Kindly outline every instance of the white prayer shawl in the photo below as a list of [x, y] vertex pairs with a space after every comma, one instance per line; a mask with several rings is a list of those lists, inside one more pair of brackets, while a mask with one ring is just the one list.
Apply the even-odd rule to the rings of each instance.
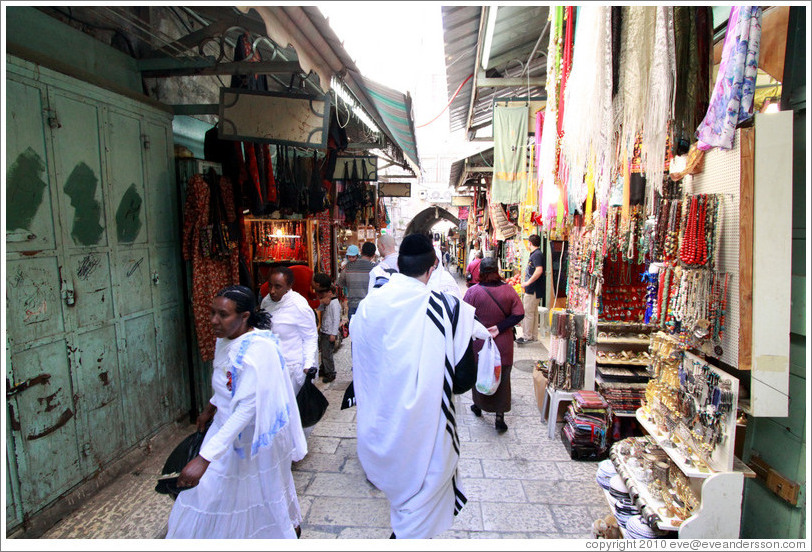
[[[459, 449], [452, 389], [454, 368], [461, 359], [470, 343], [474, 329], [474, 308], [449, 296], [433, 292], [419, 280], [395, 273], [386, 285], [372, 291], [360, 304], [350, 324], [350, 333], [353, 338], [353, 380], [357, 403], [357, 446], [359, 459], [370, 481], [384, 492], [390, 502], [391, 525], [397, 538], [430, 538], [450, 528], [454, 517], [466, 500], [456, 479]], [[448, 312], [458, 305], [455, 331]]]
[[370, 272], [368, 288], [368, 293], [374, 289], [378, 276], [388, 279], [392, 270], [396, 272], [398, 271], [398, 267], [397, 263], [398, 253], [394, 252], [383, 258], [378, 264], [374, 266]]
[[304, 370], [317, 365], [318, 338], [315, 315], [305, 298], [293, 290], [289, 290], [278, 302], [274, 302], [269, 295], [264, 298], [261, 304], [261, 309], [271, 314], [271, 330], [278, 336], [285, 363], [290, 375], [294, 390], [297, 394], [305, 379]]

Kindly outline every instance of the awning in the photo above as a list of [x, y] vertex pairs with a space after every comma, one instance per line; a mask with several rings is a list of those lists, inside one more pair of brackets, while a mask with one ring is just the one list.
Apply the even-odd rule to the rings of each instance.
[[356, 73], [354, 77], [357, 81], [362, 82], [366, 93], [378, 112], [385, 126], [383, 130], [400, 148], [403, 153], [404, 157], [416, 174], [419, 174], [419, 162], [412, 111], [412, 102], [410, 96], [371, 80]]

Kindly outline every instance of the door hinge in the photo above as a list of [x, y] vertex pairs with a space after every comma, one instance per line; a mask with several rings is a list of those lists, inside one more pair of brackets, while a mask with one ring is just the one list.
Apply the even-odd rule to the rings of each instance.
[[145, 150], [149, 150], [150, 148], [150, 139], [149, 135], [145, 134], [143, 136], [142, 134], [142, 139], [143, 149]]
[[48, 118], [47, 116], [49, 127], [52, 129], [62, 128], [62, 126], [58, 118], [57, 112], [53, 109], [47, 109]]
[[167, 407], [170, 405], [168, 404], [170, 404], [168, 395], [164, 395], [162, 398], [162, 404]]

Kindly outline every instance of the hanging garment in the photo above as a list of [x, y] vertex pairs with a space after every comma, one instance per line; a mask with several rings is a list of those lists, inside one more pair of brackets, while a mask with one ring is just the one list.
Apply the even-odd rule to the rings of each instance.
[[674, 41], [673, 7], [661, 6], [656, 8], [656, 25], [653, 58], [649, 75], [648, 96], [643, 127], [642, 145], [643, 165], [647, 181], [651, 183], [650, 190], [649, 204], [653, 206], [653, 193], [655, 189], [662, 195], [662, 188], [668, 130], [668, 121], [672, 118], [676, 72]]
[[580, 11], [572, 66], [565, 94], [567, 105], [578, 106], [574, 109], [566, 110], [564, 114], [562, 149], [573, 183], [581, 189], [574, 195], [579, 206], [586, 197], [587, 187], [579, 185], [584, 181], [585, 171], [590, 162], [596, 163], [599, 185], [608, 188], [613, 161], [614, 139], [612, 106], [611, 43], [611, 8], [607, 6], [596, 6], [584, 5]]
[[527, 143], [529, 110], [528, 106], [516, 107], [508, 107], [496, 105], [493, 110], [494, 144], [494, 169], [492, 187], [492, 198], [494, 202], [509, 204], [518, 203], [523, 200], [526, 194], [527, 178], [527, 154], [526, 149]]
[[760, 49], [762, 8], [757, 6], [733, 6], [730, 13], [719, 71], [708, 110], [696, 133], [701, 151], [717, 146], [727, 150], [732, 147], [736, 127], [751, 117], [753, 113], [753, 102]]
[[687, 153], [693, 140], [693, 131], [698, 127], [707, 111], [710, 88], [710, 72], [712, 64], [709, 46], [712, 42], [713, 34], [711, 8], [698, 6], [675, 6], [674, 11], [674, 27], [676, 70], [676, 82], [674, 120], [675, 151], [677, 155], [683, 155]]
[[[190, 180], [187, 186], [184, 219], [182, 251], [184, 260], [192, 260], [192, 309], [198, 345], [202, 361], [211, 361], [214, 357], [215, 337], [211, 329], [210, 316], [211, 300], [220, 289], [239, 282], [239, 253], [237, 247], [232, 250], [229, 258], [222, 260], [205, 257], [200, 246], [202, 231], [211, 224], [209, 203], [212, 200], [209, 187], [201, 174], [195, 174]], [[228, 222], [233, 222], [236, 216], [233, 210], [232, 188], [229, 180], [221, 177], [219, 182]]]

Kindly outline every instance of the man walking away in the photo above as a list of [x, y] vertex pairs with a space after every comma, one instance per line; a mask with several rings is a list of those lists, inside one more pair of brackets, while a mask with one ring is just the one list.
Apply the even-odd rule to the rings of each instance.
[[523, 304], [525, 316], [521, 323], [523, 336], [516, 340], [516, 343], [522, 345], [537, 340], [538, 330], [538, 308], [540, 300], [544, 293], [544, 282], [542, 278], [544, 261], [543, 256], [539, 248], [541, 243], [539, 235], [533, 234], [527, 238], [531, 249], [526, 272], [525, 281], [521, 284], [525, 291], [523, 298]]
[[398, 255], [395, 245], [395, 240], [390, 234], [383, 234], [377, 239], [378, 247], [378, 252], [381, 259], [379, 263], [370, 271], [370, 276], [368, 286], [368, 292], [386, 283], [391, 275], [398, 271], [398, 267], [397, 263]]
[[373, 264], [368, 260], [358, 258], [360, 253], [359, 248], [355, 245], [349, 245], [347, 252], [347, 264], [339, 276], [337, 285], [347, 289], [348, 307], [348, 319], [351, 320], [357, 309], [359, 302], [367, 295], [369, 276], [369, 272], [373, 268]]
[[[464, 387], [455, 385], [455, 376], [475, 370], [472, 357], [472, 337], [485, 338], [489, 335], [484, 326], [474, 320], [474, 308], [449, 295], [432, 291], [426, 286], [437, 258], [431, 242], [425, 235], [413, 234], [403, 239], [398, 257], [399, 273], [393, 274], [386, 285], [374, 290], [363, 300], [349, 326], [353, 340], [353, 380], [357, 403], [357, 447], [359, 459], [370, 482], [383, 491], [390, 503], [390, 518], [395, 538], [430, 538], [447, 530], [466, 501], [458, 480], [459, 442], [456, 426], [453, 393], [465, 392]], [[476, 376], [466, 383], [470, 389]]]
[[376, 251], [376, 247], [374, 243], [370, 242], [365, 242], [361, 248], [361, 259], [368, 260], [374, 267], [374, 258]]

